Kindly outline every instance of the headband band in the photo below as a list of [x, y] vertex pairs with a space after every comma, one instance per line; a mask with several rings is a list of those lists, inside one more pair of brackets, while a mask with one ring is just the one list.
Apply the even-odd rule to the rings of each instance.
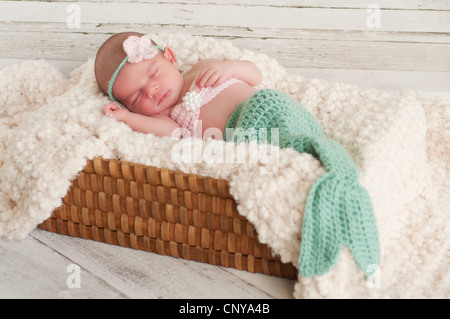
[[136, 37], [138, 36], [130, 36], [124, 41], [123, 46], [124, 50], [127, 55], [124, 59], [119, 65], [113, 74], [109, 82], [108, 93], [110, 99], [115, 102], [118, 102], [113, 95], [112, 91], [114, 83], [118, 74], [121, 69], [127, 62], [134, 63], [138, 63], [144, 60], [152, 59], [157, 55], [158, 51], [164, 52], [163, 48], [157, 45], [152, 45], [149, 36]]

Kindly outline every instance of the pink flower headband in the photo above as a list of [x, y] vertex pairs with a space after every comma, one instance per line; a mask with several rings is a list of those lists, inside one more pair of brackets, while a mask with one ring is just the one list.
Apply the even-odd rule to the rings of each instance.
[[112, 76], [109, 85], [108, 94], [111, 100], [115, 102], [119, 102], [114, 98], [112, 91], [113, 86], [117, 76], [122, 67], [128, 62], [133, 63], [138, 63], [142, 61], [154, 58], [157, 54], [158, 50], [162, 52], [165, 50], [159, 46], [151, 44], [151, 39], [147, 36], [138, 37], [136, 36], [129, 36], [123, 43], [123, 48], [127, 55], [123, 61], [120, 64]]

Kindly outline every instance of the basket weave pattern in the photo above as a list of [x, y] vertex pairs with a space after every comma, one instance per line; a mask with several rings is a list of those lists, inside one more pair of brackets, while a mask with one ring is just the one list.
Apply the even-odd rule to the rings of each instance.
[[259, 242], [254, 226], [244, 217], [238, 213], [235, 202], [229, 192], [229, 186], [226, 180], [189, 174], [111, 159], [96, 158], [87, 162], [85, 168], [73, 182], [69, 191], [63, 200], [63, 205], [53, 212], [52, 216], [39, 226], [42, 229], [63, 234], [166, 255], [244, 270], [295, 279], [297, 269], [291, 264], [283, 264], [278, 257], [272, 255], [271, 248]]

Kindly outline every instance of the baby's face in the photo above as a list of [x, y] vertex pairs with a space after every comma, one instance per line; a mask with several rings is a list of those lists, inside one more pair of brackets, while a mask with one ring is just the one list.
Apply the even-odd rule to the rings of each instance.
[[151, 60], [144, 60], [138, 63], [126, 63], [119, 72], [114, 83], [113, 90], [114, 97], [128, 108], [132, 112], [144, 115], [151, 116], [160, 113], [168, 108], [177, 104], [184, 86], [184, 78], [178, 70], [176, 62], [174, 58], [167, 58], [163, 54], [159, 54]]

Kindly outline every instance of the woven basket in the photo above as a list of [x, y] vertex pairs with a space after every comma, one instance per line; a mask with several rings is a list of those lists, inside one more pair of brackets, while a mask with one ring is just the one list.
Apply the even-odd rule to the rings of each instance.
[[270, 275], [295, 279], [297, 271], [293, 265], [282, 263], [278, 257], [272, 255], [271, 248], [259, 242], [253, 225], [237, 211], [235, 202], [229, 192], [229, 186], [226, 180], [189, 174], [122, 161], [96, 158], [88, 161], [84, 169], [73, 182], [69, 191], [63, 200], [63, 205], [53, 212], [52, 216], [38, 226], [42, 229], [63, 234], [181, 258]]

